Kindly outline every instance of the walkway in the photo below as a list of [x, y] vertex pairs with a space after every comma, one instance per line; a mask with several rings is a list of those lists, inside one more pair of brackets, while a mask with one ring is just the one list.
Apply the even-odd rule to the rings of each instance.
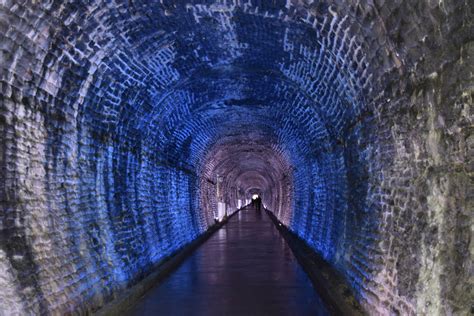
[[296, 260], [287, 244], [275, 227], [266, 213], [249, 208], [234, 215], [224, 227], [219, 230], [190, 256], [180, 267], [161, 283], [147, 293], [136, 306], [129, 311], [129, 315], [327, 315], [320, 299], [313, 288], [309, 279]]

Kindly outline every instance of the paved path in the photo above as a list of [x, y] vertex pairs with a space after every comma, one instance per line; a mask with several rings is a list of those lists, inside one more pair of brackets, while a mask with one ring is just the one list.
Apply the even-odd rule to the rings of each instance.
[[250, 208], [241, 211], [232, 217], [226, 225], [218, 231], [183, 262], [181, 266], [162, 282], [151, 290], [129, 311], [129, 315], [276, 315], [327, 315], [323, 304], [312, 286], [310, 281], [293, 255], [289, 247], [265, 212], [258, 212]]

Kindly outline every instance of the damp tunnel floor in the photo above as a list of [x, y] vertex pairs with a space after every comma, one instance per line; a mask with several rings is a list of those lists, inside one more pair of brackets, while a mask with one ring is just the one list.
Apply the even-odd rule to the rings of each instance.
[[127, 315], [328, 315], [327, 310], [287, 243], [264, 211], [259, 212], [248, 206], [230, 218], [227, 224], [216, 232], [165, 279], [150, 290], [125, 314]]

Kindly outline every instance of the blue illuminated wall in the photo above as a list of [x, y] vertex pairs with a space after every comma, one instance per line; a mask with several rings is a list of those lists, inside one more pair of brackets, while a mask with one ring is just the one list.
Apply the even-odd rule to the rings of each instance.
[[463, 1], [210, 1], [1, 1], [0, 6], [0, 302], [0, 314], [90, 313], [149, 275], [155, 265], [222, 219], [219, 208], [231, 215], [254, 191], [261, 194], [265, 205], [285, 224], [342, 273], [367, 312], [374, 314], [461, 314], [470, 308], [469, 285], [470, 214], [468, 206], [470, 170], [467, 163], [472, 146], [470, 106], [472, 102], [472, 33]]

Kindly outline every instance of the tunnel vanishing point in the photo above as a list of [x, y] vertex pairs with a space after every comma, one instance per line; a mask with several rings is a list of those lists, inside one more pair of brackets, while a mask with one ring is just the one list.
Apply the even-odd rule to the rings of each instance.
[[253, 194], [259, 194], [266, 209], [341, 275], [366, 313], [373, 315], [470, 315], [473, 311], [473, 133], [474, 55], [473, 2], [469, 0], [222, 0], [178, 1], [156, 0], [0, 0], [0, 315], [90, 314], [148, 276], [158, 264], [248, 203]]

